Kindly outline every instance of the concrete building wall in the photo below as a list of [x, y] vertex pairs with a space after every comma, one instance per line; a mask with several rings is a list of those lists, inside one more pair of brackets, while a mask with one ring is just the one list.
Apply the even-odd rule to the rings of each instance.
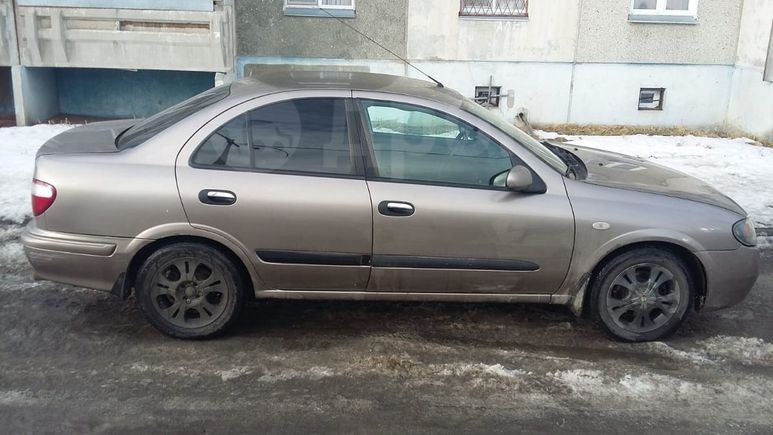
[[21, 125], [25, 125], [43, 122], [60, 113], [55, 69], [51, 68], [35, 68], [13, 67], [12, 74], [14, 85], [14, 98], [17, 123]]
[[752, 134], [773, 143], [773, 82], [763, 80], [763, 74], [769, 54], [773, 28], [773, 0], [745, 0], [743, 10], [735, 68], [733, 76], [727, 121], [730, 126]]
[[6, 66], [18, 64], [17, 42], [16, 38], [15, 19], [12, 0], [0, 0], [0, 66]]
[[[575, 79], [569, 123], [582, 124], [636, 125], [649, 126], [681, 126], [693, 128], [707, 128], [721, 126], [725, 120], [733, 71], [733, 67], [724, 65], [674, 65], [608, 64], [595, 63], [591, 64], [577, 64], [575, 72]], [[638, 110], [639, 88], [666, 88], [663, 110]]]
[[39, 66], [144, 69], [162, 69], [188, 71], [210, 71], [225, 72], [231, 69], [233, 60], [231, 23], [233, 10], [229, 3], [220, 4], [211, 12], [176, 10], [151, 10], [84, 8], [31, 7], [16, 6], [16, 22], [21, 64], [28, 66]]
[[[242, 57], [306, 57], [344, 59], [379, 59], [394, 60], [393, 56], [348, 28], [331, 17], [310, 17], [286, 16], [283, 12], [283, 0], [238, 0], [236, 4], [236, 14], [237, 56]], [[402, 56], [406, 55], [405, 31], [408, 0], [360, 0], [355, 3], [357, 15], [353, 18], [343, 18], [347, 23], [370, 34], [382, 44]]]
[[[444, 83], [445, 86], [455, 89], [467, 97], [474, 97], [475, 86], [488, 86], [490, 76], [494, 86], [500, 86], [504, 94], [512, 89], [514, 96], [513, 107], [508, 107], [505, 98], [501, 98], [499, 107], [489, 109], [498, 112], [511, 122], [521, 112], [526, 113], [531, 121], [543, 123], [565, 123], [570, 99], [570, 87], [572, 68], [571, 64], [565, 63], [460, 61], [416, 61], [416, 65]], [[411, 70], [406, 70], [409, 76], [427, 80], [426, 78]]]
[[13, 90], [11, 72], [11, 68], [6, 66], [4, 67], [0, 67], [0, 118], [6, 118], [15, 113], [13, 94]]
[[629, 20], [631, 9], [631, 0], [582, 0], [577, 56], [577, 62], [680, 64], [717, 64], [732, 65], [735, 61], [742, 0], [701, 0], [698, 4], [696, 24], [671, 24], [634, 22]]
[[90, 69], [59, 68], [55, 69], [58, 98], [58, 113], [90, 117], [111, 118], [141, 118], [149, 116], [212, 87], [214, 80], [214, 73], [203, 72], [151, 71], [146, 70], [134, 71], [107, 69]]
[[571, 62], [574, 58], [580, 0], [565, 0], [533, 1], [529, 3], [528, 18], [476, 18], [459, 16], [460, 2], [452, 0], [411, 0], [409, 4], [407, 34], [408, 57], [420, 60], [497, 61]]

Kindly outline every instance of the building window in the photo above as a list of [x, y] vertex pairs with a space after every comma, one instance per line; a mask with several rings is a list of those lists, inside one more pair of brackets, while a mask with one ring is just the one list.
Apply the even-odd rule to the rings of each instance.
[[468, 17], [528, 17], [528, 0], [461, 0], [460, 5], [460, 11], [458, 15]]
[[692, 24], [696, 23], [697, 14], [698, 0], [631, 0], [631, 13], [628, 20], [635, 22], [682, 23], [688, 23]]
[[638, 110], [663, 110], [664, 96], [665, 92], [665, 88], [641, 88], [639, 95]]
[[763, 81], [773, 82], [773, 26], [772, 24], [767, 58], [765, 69], [763, 75]]
[[324, 17], [330, 16], [341, 17], [354, 17], [355, 13], [355, 0], [284, 0], [284, 15]]
[[500, 99], [501, 87], [485, 86], [479, 86], [475, 88], [475, 95], [474, 100], [478, 103], [485, 107], [499, 107]]

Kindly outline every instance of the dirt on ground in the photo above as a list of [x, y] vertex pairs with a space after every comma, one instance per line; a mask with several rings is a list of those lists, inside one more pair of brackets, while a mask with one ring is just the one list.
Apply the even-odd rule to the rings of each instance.
[[397, 433], [416, 432], [525, 433], [602, 431], [606, 433], [771, 433], [773, 418], [773, 251], [763, 252], [763, 274], [745, 302], [725, 311], [694, 315], [673, 338], [657, 343], [625, 344], [608, 340], [586, 319], [578, 319], [562, 307], [538, 305], [273, 301], [253, 303], [238, 324], [224, 337], [202, 341], [182, 341], [163, 336], [147, 324], [131, 301], [121, 301], [106, 293], [47, 282], [34, 282], [18, 241], [20, 226], [0, 225], [0, 433], [76, 432], [197, 433], [271, 432], [294, 433]]

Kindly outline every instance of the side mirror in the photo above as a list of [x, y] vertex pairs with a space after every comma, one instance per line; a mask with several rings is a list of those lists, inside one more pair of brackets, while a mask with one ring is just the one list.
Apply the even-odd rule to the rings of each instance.
[[508, 172], [506, 180], [506, 187], [510, 190], [517, 192], [526, 191], [533, 183], [533, 178], [530, 170], [522, 165], [516, 165]]

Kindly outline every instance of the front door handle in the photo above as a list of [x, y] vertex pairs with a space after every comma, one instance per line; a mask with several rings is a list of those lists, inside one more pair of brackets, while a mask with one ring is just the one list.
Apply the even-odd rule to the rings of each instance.
[[411, 204], [406, 202], [400, 201], [382, 201], [378, 207], [380, 214], [387, 216], [400, 216], [405, 217], [413, 215], [415, 211], [415, 207]]
[[201, 203], [212, 205], [233, 205], [236, 201], [236, 196], [233, 192], [229, 191], [221, 190], [216, 190], [204, 189], [199, 194], [199, 199]]

